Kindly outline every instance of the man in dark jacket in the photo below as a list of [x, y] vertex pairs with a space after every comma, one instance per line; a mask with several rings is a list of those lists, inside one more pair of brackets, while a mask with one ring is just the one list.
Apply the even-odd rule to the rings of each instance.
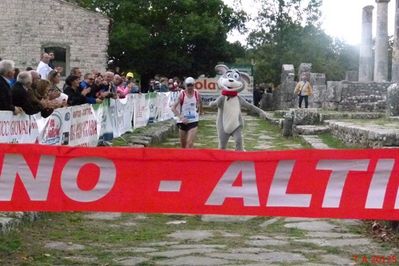
[[4, 60], [0, 61], [0, 111], [11, 111], [15, 114], [18, 114], [22, 112], [22, 109], [19, 107], [17, 107], [12, 104], [11, 95], [10, 80], [13, 78], [14, 74], [15, 63], [13, 61], [9, 60]]
[[40, 101], [35, 97], [31, 88], [32, 82], [32, 78], [31, 73], [27, 71], [22, 71], [17, 77], [17, 81], [11, 90], [12, 100], [13, 104], [21, 107], [26, 114], [31, 115], [41, 112], [44, 108]]

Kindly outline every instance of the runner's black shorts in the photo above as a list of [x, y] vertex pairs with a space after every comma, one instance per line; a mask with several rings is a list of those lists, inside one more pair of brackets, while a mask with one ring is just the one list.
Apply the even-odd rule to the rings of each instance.
[[194, 127], [198, 127], [198, 122], [193, 122], [191, 123], [186, 124], [182, 123], [177, 123], [177, 125], [179, 129], [187, 132], [188, 131], [191, 129], [196, 128]]

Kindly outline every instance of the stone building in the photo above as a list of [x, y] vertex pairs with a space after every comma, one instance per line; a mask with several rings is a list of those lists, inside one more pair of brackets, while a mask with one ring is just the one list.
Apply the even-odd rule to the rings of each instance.
[[107, 52], [109, 41], [109, 35], [110, 19], [102, 14], [88, 10], [62, 0], [0, 0], [0, 7], [1, 12], [0, 21], [0, 57], [4, 59], [10, 59], [16, 61], [16, 66], [22, 69], [30, 66], [35, 69], [40, 60], [40, 56], [41, 52], [51, 50], [55, 52], [55, 65], [64, 67], [64, 76], [73, 67], [79, 67], [85, 72], [94, 69], [101, 71], [105, 71], [107, 60]]

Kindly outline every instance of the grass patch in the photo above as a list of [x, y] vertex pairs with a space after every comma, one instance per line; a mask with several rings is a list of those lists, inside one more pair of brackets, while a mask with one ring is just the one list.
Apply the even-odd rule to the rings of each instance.
[[19, 236], [16, 232], [9, 232], [11, 233], [1, 234], [0, 237], [0, 254], [12, 254], [18, 250], [21, 246], [21, 240]]
[[352, 145], [351, 147], [345, 144], [341, 141], [329, 133], [323, 133], [318, 135], [323, 142], [323, 143], [327, 145], [331, 148], [336, 149], [345, 149], [354, 148]]

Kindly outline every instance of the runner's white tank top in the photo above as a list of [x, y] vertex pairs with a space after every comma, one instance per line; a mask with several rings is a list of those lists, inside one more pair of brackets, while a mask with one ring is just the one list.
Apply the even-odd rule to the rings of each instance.
[[[187, 93], [183, 92], [181, 93], [185, 93], [182, 106], [181, 107], [181, 113], [185, 119], [186, 118], [188, 121], [188, 123], [198, 122], [199, 120], [199, 115], [197, 105], [197, 100], [195, 96], [195, 92], [192, 96], [193, 97], [188, 97]], [[183, 121], [179, 121], [177, 122], [181, 122]]]

